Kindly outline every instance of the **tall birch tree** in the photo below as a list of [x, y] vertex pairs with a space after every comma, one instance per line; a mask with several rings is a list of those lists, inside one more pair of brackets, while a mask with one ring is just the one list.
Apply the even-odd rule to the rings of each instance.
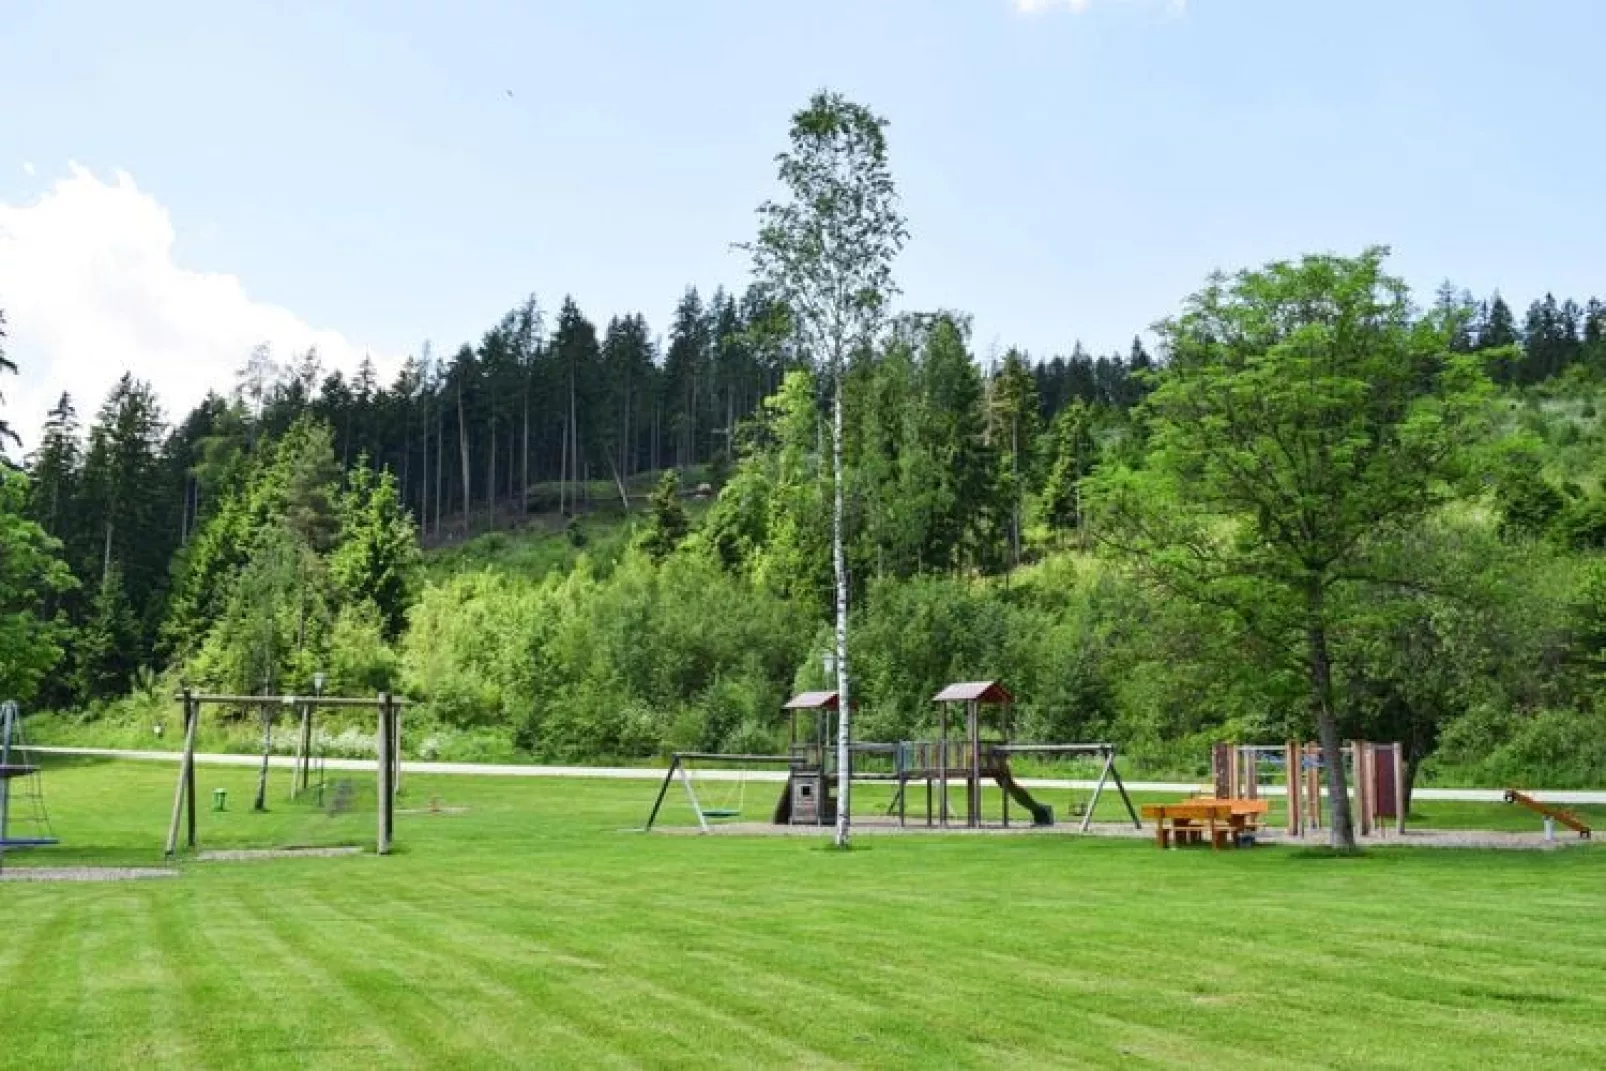
[[851, 707], [848, 638], [849, 585], [844, 548], [843, 392], [847, 363], [853, 353], [871, 344], [896, 293], [892, 264], [908, 237], [887, 157], [886, 121], [837, 93], [821, 90], [792, 118], [789, 149], [776, 156], [779, 177], [787, 198], [760, 205], [758, 238], [748, 246], [759, 283], [791, 312], [791, 323], [802, 352], [829, 371], [832, 392], [832, 555], [835, 586], [835, 670], [839, 700], [837, 755], [839, 786], [835, 844], [846, 848], [850, 838], [850, 776]]

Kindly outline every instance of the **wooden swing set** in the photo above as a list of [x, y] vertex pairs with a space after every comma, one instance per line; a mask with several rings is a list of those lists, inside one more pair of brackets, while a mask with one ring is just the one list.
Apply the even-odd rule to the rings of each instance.
[[[195, 739], [203, 705], [258, 709], [269, 732], [274, 709], [300, 709], [301, 721], [293, 778], [293, 792], [306, 790], [312, 765], [311, 750], [313, 716], [317, 709], [370, 708], [377, 712], [376, 748], [377, 806], [376, 853], [382, 855], [390, 854], [394, 835], [395, 800], [400, 782], [400, 717], [405, 701], [386, 692], [371, 698], [329, 696], [204, 694], [185, 688], [173, 698], [183, 706], [184, 744], [164, 854], [171, 859], [178, 850], [181, 825], [185, 827], [185, 846], [193, 851], [197, 844], [197, 811], [195, 777]], [[265, 796], [268, 755], [265, 747], [258, 787], [258, 810]]]

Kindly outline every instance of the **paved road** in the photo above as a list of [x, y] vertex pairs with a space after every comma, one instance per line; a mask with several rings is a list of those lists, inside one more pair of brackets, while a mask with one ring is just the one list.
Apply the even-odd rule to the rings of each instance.
[[[567, 766], [408, 761], [401, 763], [404, 773], [507, 777], [544, 777], [631, 780], [658, 780], [664, 776], [663, 768]], [[31, 747], [34, 752], [109, 758], [124, 760], [177, 762], [179, 752], [67, 747]], [[1419, 788], [1415, 793], [1416, 799], [1469, 802], [1501, 802], [1503, 789]], [[785, 773], [777, 770], [697, 770], [698, 779], [725, 781], [784, 781]], [[1558, 791], [1532, 790], [1531, 795], [1545, 802], [1565, 804], [1606, 804], [1606, 790]], [[1130, 791], [1148, 793], [1182, 793], [1198, 791], [1202, 786], [1195, 782], [1125, 782]], [[1022, 778], [1018, 782], [1029, 788], [1091, 790], [1096, 781]], [[196, 754], [198, 764], [259, 766], [260, 755]], [[374, 770], [374, 760], [326, 759], [328, 770]], [[293, 761], [290, 756], [273, 756], [269, 762], [276, 767], [290, 767]], [[1267, 787], [1266, 795], [1283, 795], [1281, 787]]]

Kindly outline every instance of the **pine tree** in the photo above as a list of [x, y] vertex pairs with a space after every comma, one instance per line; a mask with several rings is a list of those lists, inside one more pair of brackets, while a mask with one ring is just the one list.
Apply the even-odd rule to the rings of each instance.
[[29, 512], [48, 534], [65, 543], [69, 542], [69, 529], [77, 518], [76, 503], [83, 461], [79, 423], [70, 395], [64, 392], [47, 415], [39, 447], [31, 459], [30, 469], [32, 477]]
[[1127, 361], [1128, 378], [1130, 386], [1126, 406], [1128, 408], [1141, 402], [1151, 389], [1150, 376], [1154, 369], [1154, 363], [1139, 337], [1134, 336]]
[[667, 429], [672, 435], [675, 466], [685, 468], [697, 463], [696, 449], [700, 427], [698, 417], [699, 379], [706, 363], [709, 341], [707, 320], [699, 294], [694, 287], [686, 290], [677, 306], [670, 330], [670, 340], [665, 359], [664, 373], [666, 402], [669, 408]]
[[966, 346], [967, 324], [945, 313], [933, 318], [918, 364], [916, 420], [919, 445], [934, 458], [934, 497], [922, 560], [929, 566], [950, 569], [972, 566], [990, 569], [1000, 564], [991, 549], [997, 544], [991, 538], [1001, 514], [996, 473], [997, 454], [987, 443], [983, 385], [980, 373]]
[[114, 565], [120, 568], [127, 596], [141, 621], [154, 624], [168, 573], [168, 562], [181, 534], [165, 522], [163, 509], [170, 501], [164, 482], [169, 471], [162, 458], [163, 415], [151, 387], [125, 374], [109, 394], [92, 427], [83, 469], [83, 519], [97, 545], [98, 557], [85, 585], [102, 586]]
[[1474, 347], [1474, 325], [1477, 314], [1476, 306], [1470, 294], [1464, 289], [1458, 290], [1448, 279], [1440, 284], [1435, 296], [1435, 311], [1448, 327], [1451, 351], [1460, 353], [1471, 352]]
[[[560, 483], [569, 486], [568, 510], [573, 513], [577, 504], [578, 485], [587, 478], [587, 464], [598, 436], [592, 417], [600, 360], [600, 349], [594, 325], [585, 317], [572, 297], [565, 297], [549, 348], [564, 394], [564, 408], [561, 426], [564, 433], [561, 451]], [[560, 488], [560, 509], [563, 494]]]
[[[1515, 320], [1511, 310], [1497, 290], [1483, 308], [1478, 325], [1475, 342], [1477, 351], [1508, 351], [1519, 343]], [[1516, 369], [1506, 359], [1491, 362], [1488, 372], [1494, 381], [1503, 385], [1513, 382], [1516, 376]]]
[[121, 569], [115, 563], [104, 575], [90, 607], [87, 618], [76, 634], [72, 648], [72, 680], [76, 700], [81, 703], [118, 696], [125, 692], [139, 664], [138, 653], [141, 647], [140, 626], [124, 587]]
[[650, 497], [648, 523], [640, 539], [640, 546], [654, 561], [661, 562], [675, 551], [689, 531], [689, 522], [679, 497], [679, 478], [676, 470], [670, 469], [663, 473], [656, 488]]
[[1035, 384], [1024, 358], [1017, 350], [1012, 349], [1006, 353], [1002, 366], [993, 381], [988, 415], [992, 426], [992, 441], [1003, 460], [1000, 493], [1010, 505], [1010, 539], [1012, 564], [1019, 565], [1022, 555], [1022, 533], [1025, 496], [1031, 480], [1030, 468], [1031, 448], [1037, 437], [1039, 405]]
[[1075, 530], [1085, 534], [1081, 481], [1092, 473], [1097, 463], [1098, 447], [1093, 432], [1093, 413], [1083, 402], [1075, 401], [1057, 414], [1045, 438], [1046, 476], [1042, 492], [1042, 509], [1045, 521], [1056, 530]]
[[415, 574], [420, 558], [414, 525], [402, 503], [395, 477], [388, 471], [376, 474], [363, 457], [348, 474], [348, 485], [339, 502], [340, 542], [330, 556], [329, 569], [337, 594], [347, 603], [368, 602], [379, 615], [385, 637], [394, 641], [403, 631]]
[[605, 429], [599, 436], [612, 474], [624, 497], [624, 482], [638, 465], [637, 443], [640, 438], [640, 399], [649, 386], [652, 373], [652, 344], [645, 319], [637, 314], [611, 320], [602, 345], [600, 378], [602, 389], [598, 415]]
[[1591, 298], [1585, 307], [1583, 318], [1581, 359], [1598, 372], [1606, 367], [1606, 305], [1596, 298]]

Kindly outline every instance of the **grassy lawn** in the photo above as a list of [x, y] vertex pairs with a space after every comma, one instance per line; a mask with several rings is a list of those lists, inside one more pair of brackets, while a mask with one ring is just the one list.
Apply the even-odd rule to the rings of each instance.
[[[1044, 837], [865, 837], [854, 853], [832, 853], [810, 839], [647, 836], [620, 831], [640, 824], [651, 798], [648, 783], [409, 777], [405, 807], [424, 808], [432, 797], [465, 813], [401, 815], [396, 856], [187, 864], [180, 880], [98, 885], [0, 885], [7, 926], [0, 954], [1, 1065], [33, 1068], [124, 1066], [884, 1066], [1581, 1067], [1606, 1065], [1606, 855], [1588, 848], [1541, 854], [1386, 850], [1352, 861], [1292, 850], [1157, 852], [1148, 842]], [[107, 762], [52, 766], [46, 779], [53, 820], [68, 846], [12, 860], [19, 865], [156, 861], [171, 799], [173, 766]], [[229, 811], [202, 814], [202, 846], [371, 841], [372, 799], [336, 816], [283, 801], [286, 774], [276, 771], [269, 814], [250, 814], [252, 771], [202, 767], [199, 789], [228, 788]], [[1452, 825], [1513, 813], [1496, 807], [1425, 816]], [[767, 805], [771, 789], [748, 785], [746, 807]]]

